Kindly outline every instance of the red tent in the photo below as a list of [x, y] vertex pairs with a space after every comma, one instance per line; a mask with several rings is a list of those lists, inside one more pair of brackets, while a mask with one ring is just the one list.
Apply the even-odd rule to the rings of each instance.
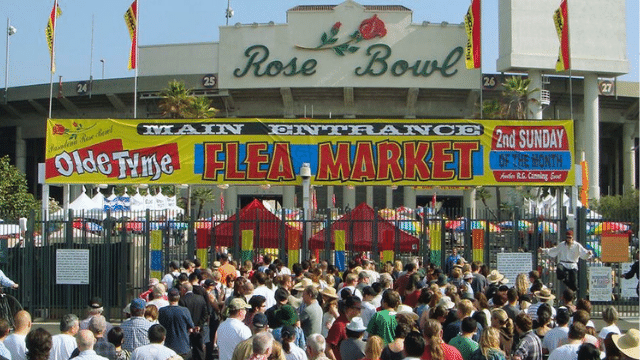
[[[399, 229], [391, 222], [384, 219], [372, 208], [365, 203], [362, 203], [341, 218], [332, 223], [330, 230], [331, 234], [331, 249], [334, 249], [335, 238], [334, 237], [334, 230], [343, 230], [345, 233], [345, 246], [346, 250], [351, 249], [349, 244], [352, 240], [354, 243], [353, 249], [356, 251], [371, 251], [374, 225], [374, 219], [377, 219], [377, 230], [378, 248], [380, 251], [385, 250], [395, 250], [395, 240], [399, 238], [399, 250], [403, 252], [417, 251], [419, 247], [419, 239]], [[308, 243], [311, 249], [325, 249], [325, 231], [328, 229], [324, 229], [313, 235]]]
[[[233, 246], [234, 236], [234, 230], [236, 226], [236, 216], [239, 215], [239, 225], [240, 233], [237, 238], [241, 239], [243, 230], [254, 230], [254, 248], [279, 248], [280, 241], [283, 237], [281, 233], [283, 228], [283, 221], [278, 217], [265, 208], [261, 201], [256, 199], [240, 210], [239, 214], [230, 217], [216, 226], [212, 229], [198, 229], [197, 233], [199, 248], [206, 247], [201, 245], [210, 245], [210, 240], [212, 235], [216, 246], [224, 246], [229, 247]], [[284, 241], [288, 240], [290, 232], [297, 230], [285, 223], [284, 226]]]

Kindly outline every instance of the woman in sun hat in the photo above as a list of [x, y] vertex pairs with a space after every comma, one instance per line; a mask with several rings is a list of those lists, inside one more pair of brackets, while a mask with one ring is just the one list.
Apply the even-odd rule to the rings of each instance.
[[528, 308], [527, 313], [535, 323], [538, 318], [537, 311], [540, 306], [544, 303], [548, 303], [550, 305], [552, 314], [552, 319], [554, 319], [557, 313], [553, 305], [553, 300], [555, 299], [555, 295], [552, 294], [550, 289], [546, 288], [545, 289], [539, 290], [534, 293], [535, 297], [539, 300], [536, 304], [533, 304]]
[[640, 359], [640, 331], [637, 329], [630, 329], [623, 335], [615, 334], [611, 336], [613, 342], [617, 349], [627, 358], [636, 360]]

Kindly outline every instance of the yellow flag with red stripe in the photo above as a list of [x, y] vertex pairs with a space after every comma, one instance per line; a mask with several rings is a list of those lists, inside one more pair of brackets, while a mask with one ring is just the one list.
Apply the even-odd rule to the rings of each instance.
[[464, 20], [466, 33], [467, 33], [467, 44], [465, 50], [465, 63], [467, 69], [481, 68], [481, 0], [472, 0], [472, 1]]
[[62, 12], [56, 0], [50, 14], [47, 25], [45, 30], [46, 38], [49, 50], [50, 56], [51, 72], [55, 74], [55, 51], [54, 47], [55, 37], [55, 29], [57, 18], [61, 17]]
[[564, 71], [570, 69], [570, 58], [569, 35], [568, 13], [567, 6], [567, 0], [562, 0], [559, 8], [555, 11], [553, 16], [555, 25], [560, 42], [559, 55], [556, 64], [556, 71]]
[[133, 2], [126, 12], [124, 16], [126, 24], [128, 28], [131, 40], [131, 47], [128, 64], [128, 69], [135, 69], [137, 65], [137, 37], [138, 17], [137, 0], [134, 0]]

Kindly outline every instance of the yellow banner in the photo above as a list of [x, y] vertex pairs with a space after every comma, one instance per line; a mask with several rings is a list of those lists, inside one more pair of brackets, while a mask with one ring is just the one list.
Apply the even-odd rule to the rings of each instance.
[[530, 121], [439, 119], [406, 120], [390, 119], [318, 120], [260, 119], [195, 119], [191, 120], [107, 119], [49, 119], [47, 125], [46, 164], [46, 183], [173, 184], [266, 184], [301, 185], [300, 168], [306, 163], [311, 167], [311, 183], [318, 185], [494, 186], [526, 185], [567, 186], [574, 184], [574, 143], [573, 124], [572, 120]]

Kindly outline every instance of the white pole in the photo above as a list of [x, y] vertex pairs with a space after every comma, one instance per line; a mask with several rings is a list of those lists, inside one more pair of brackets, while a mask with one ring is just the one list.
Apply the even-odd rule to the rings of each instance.
[[139, 8], [140, 1], [136, 0], [136, 31], [135, 38], [136, 42], [135, 47], [135, 64], [134, 93], [134, 119], [137, 118], [137, 98], [138, 76], [138, 70], [139, 66], [138, 61], [138, 48], [139, 34], [140, 20], [139, 22], [140, 6]]
[[57, 0], [54, 0], [54, 6], [53, 10], [54, 14], [52, 21], [54, 26], [53, 25], [52, 44], [52, 50], [50, 56], [50, 84], [49, 105], [49, 110], [48, 117], [51, 118], [52, 116], [52, 104], [53, 84], [53, 80], [55, 52], [55, 43], [57, 23]]
[[7, 24], [6, 45], [6, 57], [5, 74], [4, 97], [4, 103], [7, 104], [8, 102], [8, 98], [7, 94], [8, 90], [9, 64], [9, 50], [10, 36], [16, 33], [16, 29], [10, 25], [10, 20], [11, 19], [7, 18]]
[[94, 40], [94, 16], [92, 13], [92, 20], [91, 37], [90, 58], [90, 75], [89, 94], [89, 98], [91, 98], [92, 92], [92, 87], [93, 77], [92, 73], [93, 67], [93, 60]]

